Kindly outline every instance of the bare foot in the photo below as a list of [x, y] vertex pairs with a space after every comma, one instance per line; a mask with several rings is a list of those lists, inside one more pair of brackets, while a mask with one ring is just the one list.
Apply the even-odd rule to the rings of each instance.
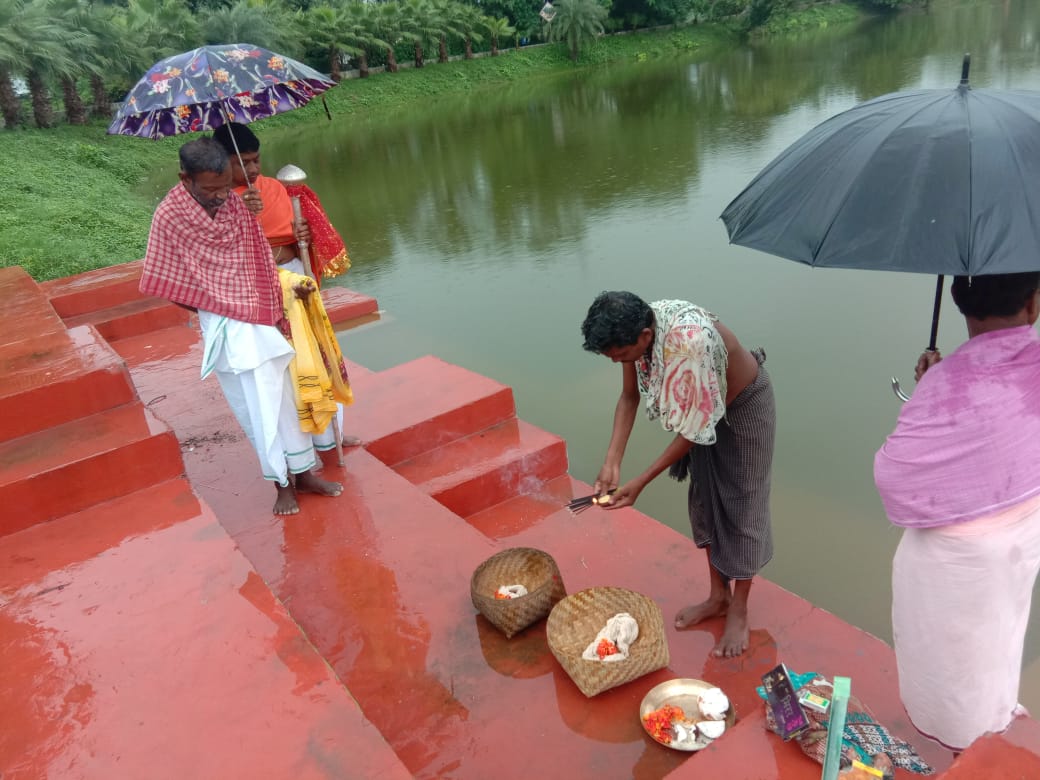
[[736, 609], [730, 609], [727, 614], [726, 625], [722, 636], [713, 651], [714, 656], [727, 658], [742, 655], [749, 647], [749, 630], [746, 611]]
[[690, 628], [707, 619], [726, 614], [731, 600], [724, 595], [719, 596], [710, 596], [708, 600], [695, 605], [689, 606], [683, 609], [676, 615], [674, 625], [677, 630], [684, 630]]
[[274, 515], [290, 515], [298, 513], [299, 509], [294, 489], [291, 483], [284, 488], [276, 483], [277, 495], [273, 510]]
[[312, 471], [308, 471], [296, 475], [295, 479], [297, 492], [315, 493], [315, 494], [334, 497], [340, 495], [343, 489], [340, 483], [323, 480]]
[[360, 438], [353, 436], [348, 435], [344, 435], [341, 443], [343, 447], [355, 447], [360, 446], [364, 443]]

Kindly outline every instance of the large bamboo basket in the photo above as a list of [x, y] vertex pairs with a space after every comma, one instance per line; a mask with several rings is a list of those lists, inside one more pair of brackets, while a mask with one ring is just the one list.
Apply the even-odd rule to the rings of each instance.
[[[661, 610], [652, 599], [635, 592], [617, 587], [593, 587], [564, 598], [552, 609], [547, 622], [547, 642], [553, 654], [585, 696], [591, 697], [667, 666], [670, 658]], [[639, 625], [639, 636], [631, 646], [629, 657], [623, 661], [608, 663], [584, 660], [581, 655], [612, 616], [624, 612], [630, 614]]]
[[[543, 551], [531, 548], [511, 548], [496, 554], [479, 565], [471, 577], [471, 599], [478, 611], [509, 638], [518, 632], [547, 616], [555, 604], [567, 594], [556, 563], [552, 557]], [[501, 585], [522, 584], [528, 589], [527, 595], [513, 599], [495, 599], [495, 593]]]

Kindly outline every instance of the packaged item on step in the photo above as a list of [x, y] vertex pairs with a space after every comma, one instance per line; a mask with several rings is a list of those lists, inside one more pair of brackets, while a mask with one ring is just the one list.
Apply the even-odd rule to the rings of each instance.
[[774, 717], [779, 733], [785, 741], [792, 739], [810, 728], [810, 722], [800, 704], [788, 671], [784, 664], [780, 664], [762, 677], [767, 703]]

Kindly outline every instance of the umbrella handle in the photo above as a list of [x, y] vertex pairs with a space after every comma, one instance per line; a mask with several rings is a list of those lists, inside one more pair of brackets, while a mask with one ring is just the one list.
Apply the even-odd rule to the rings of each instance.
[[910, 396], [905, 393], [901, 388], [899, 379], [896, 377], [891, 377], [891, 385], [894, 393], [901, 401], [905, 402], [910, 400]]

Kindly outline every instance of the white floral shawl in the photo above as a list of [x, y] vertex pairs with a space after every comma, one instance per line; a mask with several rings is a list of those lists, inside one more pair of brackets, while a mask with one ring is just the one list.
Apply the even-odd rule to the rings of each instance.
[[655, 316], [655, 335], [650, 354], [635, 363], [639, 391], [644, 400], [649, 420], [660, 419], [664, 430], [679, 434], [696, 444], [710, 445], [716, 442], [715, 425], [725, 414], [727, 351], [722, 338], [714, 324], [718, 319], [715, 315], [691, 303], [675, 300], [661, 300], [650, 304]]

